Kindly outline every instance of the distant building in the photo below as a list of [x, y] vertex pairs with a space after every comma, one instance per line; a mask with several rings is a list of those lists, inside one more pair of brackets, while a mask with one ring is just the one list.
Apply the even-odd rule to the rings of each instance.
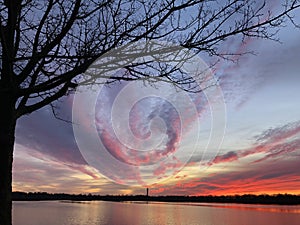
[[146, 188], [146, 195], [148, 198], [149, 194], [149, 188]]

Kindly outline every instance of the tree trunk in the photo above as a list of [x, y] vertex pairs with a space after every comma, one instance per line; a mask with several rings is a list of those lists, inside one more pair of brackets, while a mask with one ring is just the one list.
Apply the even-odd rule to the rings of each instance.
[[12, 173], [13, 153], [15, 137], [15, 128], [16, 124], [15, 109], [15, 102], [8, 97], [10, 96], [2, 92], [0, 95], [0, 225], [12, 225], [12, 198], [11, 200], [12, 192]]

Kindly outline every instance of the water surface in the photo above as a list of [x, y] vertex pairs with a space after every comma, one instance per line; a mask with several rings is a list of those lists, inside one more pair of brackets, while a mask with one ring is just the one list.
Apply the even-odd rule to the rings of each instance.
[[178, 225], [259, 225], [264, 225], [268, 224], [275, 225], [300, 225], [300, 206], [255, 205], [241, 204], [222, 204], [200, 203], [172, 203], [140, 202], [107, 202], [103, 201], [83, 202], [57, 201], [43, 201], [39, 202], [13, 202], [13, 225], [110, 225]]

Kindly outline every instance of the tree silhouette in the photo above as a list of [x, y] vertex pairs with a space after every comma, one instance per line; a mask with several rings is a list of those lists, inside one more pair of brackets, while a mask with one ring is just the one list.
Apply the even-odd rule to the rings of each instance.
[[[19, 118], [52, 103], [72, 90], [83, 81], [81, 76], [96, 59], [117, 47], [142, 40], [156, 40], [171, 41], [196, 53], [205, 52], [212, 56], [226, 57], [226, 53], [219, 51], [219, 45], [228, 38], [235, 36], [241, 39], [247, 37], [254, 38], [275, 39], [276, 30], [288, 20], [293, 22], [293, 18], [290, 13], [300, 6], [299, 0], [287, 0], [276, 14], [272, 13], [264, 2], [257, 3], [253, 0], [231, 0], [215, 1], [193, 0], [169, 0], [165, 1], [151, 0], [92, 0], [88, 1], [72, 0], [0, 0], [0, 68], [1, 72], [0, 89], [0, 176], [0, 225], [6, 225], [11, 224], [12, 165], [16, 123]], [[106, 83], [121, 80], [131, 80], [148, 79], [149, 75], [135, 63], [126, 67], [127, 73], [119, 74], [106, 79]], [[157, 80], [171, 82], [180, 86], [183, 78], [172, 75], [172, 69], [166, 71], [157, 69], [155, 74], [151, 74], [150, 82]], [[83, 82], [90, 82], [95, 78], [91, 78]], [[147, 62], [142, 62], [148, 66]]]

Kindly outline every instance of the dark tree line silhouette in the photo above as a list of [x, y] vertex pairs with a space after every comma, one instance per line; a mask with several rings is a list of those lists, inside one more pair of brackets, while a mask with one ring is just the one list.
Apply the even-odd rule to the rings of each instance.
[[250, 194], [238, 195], [229, 195], [215, 196], [211, 195], [205, 196], [175, 196], [177, 195], [169, 196], [158, 196], [136, 195], [103, 195], [81, 194], [66, 194], [62, 193], [54, 194], [43, 192], [26, 193], [24, 192], [13, 192], [12, 197], [13, 201], [33, 201], [56, 200], [83, 201], [94, 201], [98, 200], [103, 201], [142, 201], [165, 202], [188, 202], [211, 203], [232, 203], [255, 204], [266, 204], [289, 205], [300, 205], [300, 195], [286, 194], [279, 194], [269, 195], [265, 194], [257, 195]]

